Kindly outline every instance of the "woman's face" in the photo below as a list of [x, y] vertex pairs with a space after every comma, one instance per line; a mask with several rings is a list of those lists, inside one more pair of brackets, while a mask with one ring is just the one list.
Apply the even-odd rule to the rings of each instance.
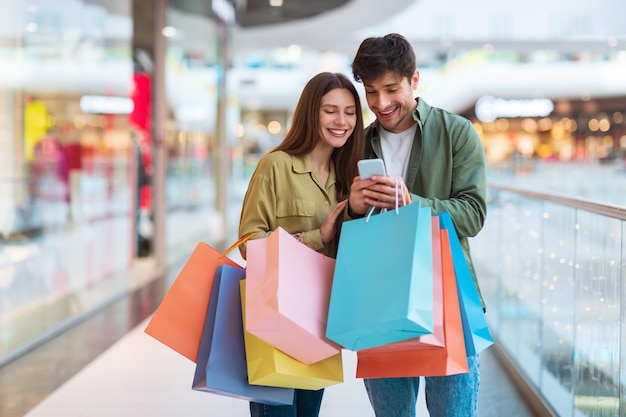
[[319, 115], [320, 119], [321, 139], [321, 143], [333, 148], [338, 148], [344, 145], [352, 133], [357, 122], [356, 105], [354, 98], [350, 92], [344, 88], [335, 88], [322, 97]]

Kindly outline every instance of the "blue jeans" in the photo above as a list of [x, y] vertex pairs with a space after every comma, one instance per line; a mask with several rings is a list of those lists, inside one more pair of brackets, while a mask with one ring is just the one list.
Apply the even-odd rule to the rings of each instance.
[[[468, 357], [468, 373], [441, 377], [425, 377], [425, 386], [426, 404], [431, 417], [477, 417], [477, 408], [479, 385], [479, 355]], [[415, 417], [419, 386], [419, 377], [410, 377], [406, 378], [385, 378], [363, 379], [370, 402], [374, 410], [376, 417]]]
[[314, 391], [310, 390], [295, 389], [294, 405], [287, 405], [273, 406], [254, 402], [250, 402], [250, 413], [251, 417], [318, 417], [320, 409], [324, 391], [323, 389]]

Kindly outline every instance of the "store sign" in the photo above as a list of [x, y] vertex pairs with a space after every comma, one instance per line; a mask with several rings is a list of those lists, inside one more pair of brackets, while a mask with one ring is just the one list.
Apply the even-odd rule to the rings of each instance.
[[475, 114], [479, 121], [486, 122], [494, 121], [498, 118], [544, 117], [548, 116], [554, 110], [554, 105], [552, 101], [548, 99], [505, 99], [488, 96], [482, 96], [477, 101], [475, 105]]
[[48, 129], [52, 127], [51, 118], [49, 114], [47, 105], [42, 101], [28, 101], [24, 107], [24, 150], [26, 160], [31, 161], [35, 160], [35, 146], [42, 138], [46, 136]]
[[130, 114], [134, 108], [133, 100], [127, 97], [99, 96], [91, 95], [89, 96], [82, 96], [80, 100], [80, 108], [85, 113], [108, 114]]

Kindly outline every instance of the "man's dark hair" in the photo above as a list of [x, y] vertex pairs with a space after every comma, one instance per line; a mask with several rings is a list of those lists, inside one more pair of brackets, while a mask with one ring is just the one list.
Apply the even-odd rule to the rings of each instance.
[[416, 60], [414, 50], [406, 38], [396, 33], [392, 33], [381, 37], [371, 37], [364, 40], [361, 44], [352, 63], [352, 70], [355, 81], [367, 83], [380, 77], [386, 72], [390, 71], [401, 78], [406, 77], [410, 80], [416, 69]]

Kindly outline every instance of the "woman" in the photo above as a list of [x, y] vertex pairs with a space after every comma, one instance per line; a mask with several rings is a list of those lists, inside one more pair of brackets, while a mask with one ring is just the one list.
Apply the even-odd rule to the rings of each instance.
[[[291, 127], [280, 145], [260, 160], [250, 181], [243, 203], [239, 229], [240, 237], [256, 231], [255, 238], [264, 237], [280, 226], [308, 246], [330, 257], [336, 257], [339, 228], [353, 179], [357, 176], [357, 162], [363, 155], [364, 144], [362, 112], [359, 97], [354, 85], [346, 76], [336, 73], [323, 72], [313, 77], [305, 86], [295, 110]], [[324, 390], [313, 391], [296, 389], [294, 406], [273, 406], [250, 402], [251, 417], [318, 417]], [[241, 256], [246, 259], [246, 246], [240, 245]]]

